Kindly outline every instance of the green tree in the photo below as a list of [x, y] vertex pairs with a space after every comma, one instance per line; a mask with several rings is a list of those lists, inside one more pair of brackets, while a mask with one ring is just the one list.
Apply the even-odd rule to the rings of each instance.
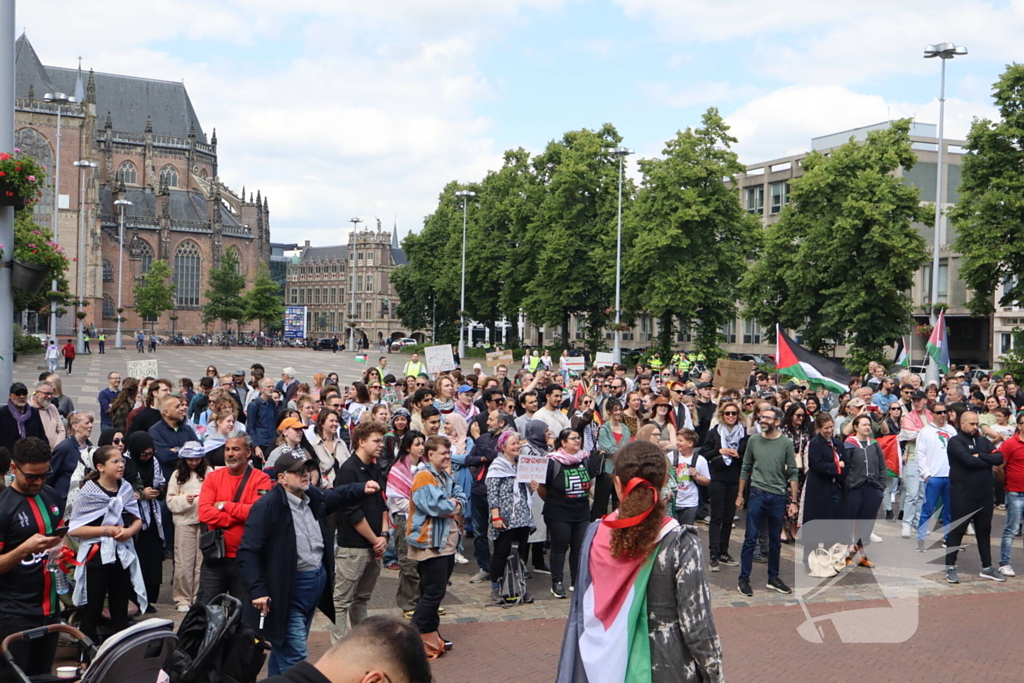
[[1024, 166], [1024, 65], [1015, 63], [1008, 66], [994, 87], [994, 100], [1000, 116], [998, 122], [985, 119], [975, 120], [967, 137], [967, 153], [962, 162], [962, 181], [957, 205], [948, 214], [958, 233], [952, 248], [963, 256], [959, 273], [974, 295], [967, 305], [975, 315], [987, 315], [993, 311], [993, 296], [997, 287], [1007, 284], [999, 301], [1000, 306], [1010, 306], [1024, 298], [1024, 233], [1024, 175], [1021, 171]]
[[144, 321], [150, 321], [153, 326], [163, 312], [174, 309], [175, 303], [175, 286], [167, 281], [172, 273], [164, 260], [154, 260], [140, 283], [136, 284], [134, 288], [134, 308]]
[[[610, 123], [599, 130], [570, 131], [560, 140], [551, 142], [533, 161], [539, 192], [535, 213], [519, 246], [518, 268], [530, 269], [522, 305], [531, 322], [538, 325], [550, 325], [560, 329], [561, 345], [569, 345], [569, 317], [577, 315], [585, 331], [585, 343], [592, 352], [605, 347], [603, 329], [609, 320], [609, 304], [614, 301], [614, 279], [618, 184], [618, 160], [608, 151], [620, 143], [621, 137]], [[633, 195], [633, 184], [627, 181], [623, 191], [624, 203]]]
[[261, 263], [258, 269], [251, 288], [244, 296], [244, 304], [245, 312], [243, 322], [260, 321], [260, 332], [264, 329], [279, 329], [283, 327], [284, 304], [280, 285], [271, 278], [266, 264]]
[[737, 142], [715, 108], [703, 114], [701, 127], [684, 130], [667, 142], [660, 158], [639, 160], [642, 182], [635, 201], [624, 220], [624, 257], [623, 279], [628, 311], [648, 313], [660, 321], [658, 347], [665, 358], [671, 353], [676, 327], [696, 332], [695, 347], [713, 363], [721, 354], [719, 329], [736, 316], [736, 287], [747, 268], [748, 259], [754, 254], [761, 229], [758, 220], [744, 211], [738, 200], [734, 177], [744, 170], [731, 146]]
[[805, 174], [791, 183], [790, 201], [777, 223], [765, 229], [765, 246], [759, 260], [753, 264], [741, 286], [741, 296], [747, 307], [747, 315], [772, 329], [776, 322], [789, 329], [802, 329], [804, 343], [818, 353], [826, 352], [836, 344], [851, 343], [850, 370], [861, 371], [870, 360], [883, 360], [884, 348], [895, 343], [910, 326], [912, 305], [909, 295], [915, 273], [926, 261], [925, 243], [913, 223], [930, 223], [930, 208], [920, 205], [918, 189], [904, 183], [893, 174], [899, 167], [911, 168], [916, 161], [909, 137], [909, 119], [894, 122], [888, 129], [870, 132], [865, 143], [850, 142], [832, 151], [829, 156], [812, 151], [802, 162]]
[[238, 322], [245, 319], [247, 310], [242, 295], [246, 280], [238, 271], [238, 261], [233, 249], [227, 249], [221, 256], [219, 265], [210, 271], [209, 280], [210, 289], [205, 292], [207, 302], [203, 307], [203, 320], [208, 323], [219, 319], [223, 324], [226, 331], [232, 322]]

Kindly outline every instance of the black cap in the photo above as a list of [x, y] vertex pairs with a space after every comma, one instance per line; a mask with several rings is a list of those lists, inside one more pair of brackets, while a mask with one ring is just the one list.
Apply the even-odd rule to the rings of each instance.
[[700, 382], [695, 385], [697, 389], [711, 388], [712, 384], [708, 382]]
[[281, 473], [299, 471], [314, 464], [313, 461], [300, 458], [290, 454], [283, 454], [276, 459], [274, 466], [274, 470], [275, 480]]
[[234, 376], [240, 376], [244, 377], [246, 373], [245, 372], [245, 371], [241, 369], [237, 369], [231, 374]]
[[787, 391], [791, 391], [799, 389], [803, 391], [804, 387], [794, 381], [791, 381], [786, 384], [785, 389]]
[[21, 395], [28, 395], [28, 390], [25, 384], [21, 382], [13, 382], [10, 388], [10, 394]]
[[928, 399], [925, 392], [921, 390], [917, 390], [911, 395], [912, 400]]

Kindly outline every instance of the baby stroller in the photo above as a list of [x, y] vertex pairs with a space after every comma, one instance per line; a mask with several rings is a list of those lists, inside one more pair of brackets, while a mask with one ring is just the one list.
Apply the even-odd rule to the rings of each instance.
[[221, 594], [205, 605], [193, 605], [183, 620], [178, 631], [178, 645], [164, 666], [170, 683], [251, 683], [257, 679], [266, 658], [267, 645], [255, 632], [241, 621], [242, 602], [227, 594]]
[[[98, 650], [89, 638], [77, 629], [66, 624], [55, 624], [13, 634], [5, 639], [0, 646], [0, 655], [22, 683], [38, 683], [55, 680], [68, 681], [79, 680], [83, 683], [155, 683], [159, 680], [164, 662], [174, 650], [178, 639], [173, 630], [173, 622], [163, 619], [148, 619], [109, 637]], [[28, 677], [16, 664], [8, 648], [15, 640], [39, 638], [54, 632], [66, 633], [80, 644], [87, 667], [84, 674], [73, 679], [57, 679], [51, 676]]]

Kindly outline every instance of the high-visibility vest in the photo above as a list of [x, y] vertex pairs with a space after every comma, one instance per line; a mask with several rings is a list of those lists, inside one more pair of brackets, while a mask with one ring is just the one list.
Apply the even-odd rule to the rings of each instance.
[[417, 376], [426, 371], [425, 365], [419, 361], [416, 362], [410, 361], [405, 364], [403, 372], [404, 376]]
[[530, 361], [530, 372], [535, 373], [541, 362], [540, 356], [531, 356]]

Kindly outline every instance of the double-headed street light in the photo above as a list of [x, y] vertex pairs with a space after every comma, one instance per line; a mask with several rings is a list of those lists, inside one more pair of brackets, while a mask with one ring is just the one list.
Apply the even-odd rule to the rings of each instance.
[[[84, 313], [84, 298], [85, 294], [84, 273], [85, 247], [85, 170], [97, 168], [97, 163], [86, 160], [75, 161], [73, 165], [79, 169], [81, 181], [80, 185], [79, 206], [78, 244], [77, 251], [77, 289], [76, 296], [78, 303], [78, 313]], [[78, 353], [84, 353], [84, 316], [76, 314], [77, 320], [77, 349]]]
[[125, 216], [126, 207], [133, 205], [131, 201], [124, 199], [119, 199], [114, 202], [119, 211], [119, 240], [118, 277], [117, 318], [117, 323], [115, 345], [115, 349], [123, 349], [122, 340], [122, 291], [123, 279], [122, 275]]
[[[52, 220], [52, 237], [55, 242], [59, 241], [58, 223], [59, 213], [59, 197], [62, 132], [61, 122], [62, 118], [62, 107], [66, 104], [76, 104], [78, 99], [61, 92], [43, 94], [43, 99], [47, 102], [56, 104], [57, 118], [55, 153], [55, 162], [53, 174], [54, 182], [54, 190]], [[51, 312], [49, 334], [52, 339], [56, 340], [57, 330], [57, 317], [56, 313], [57, 305], [56, 300], [51, 300]], [[53, 279], [51, 289], [55, 291], [57, 287], [57, 280]]]
[[462, 261], [461, 284], [460, 311], [460, 333], [458, 351], [459, 351], [460, 361], [465, 357], [465, 312], [466, 308], [465, 299], [466, 253], [467, 231], [467, 221], [468, 203], [471, 197], [475, 197], [477, 193], [467, 190], [456, 191], [455, 196], [463, 199], [463, 208], [464, 220], [462, 242]]
[[615, 275], [615, 328], [613, 355], [614, 363], [621, 363], [621, 281], [622, 203], [623, 170], [625, 157], [634, 153], [633, 149], [620, 146], [607, 150], [611, 154], [619, 158], [619, 175], [618, 198], [616, 268]]
[[[946, 42], [935, 45], [928, 45], [924, 52], [925, 59], [940, 58], [941, 64], [938, 134], [938, 157], [935, 204], [935, 219], [931, 282], [931, 298], [929, 316], [930, 323], [933, 328], [937, 323], [936, 305], [938, 301], [938, 294], [941, 246], [942, 246], [941, 231], [943, 191], [944, 157], [944, 117], [946, 61], [958, 56], [968, 55], [967, 47], [958, 46], [951, 42]], [[929, 363], [926, 375], [926, 381], [939, 380], [939, 372], [937, 363]]]

